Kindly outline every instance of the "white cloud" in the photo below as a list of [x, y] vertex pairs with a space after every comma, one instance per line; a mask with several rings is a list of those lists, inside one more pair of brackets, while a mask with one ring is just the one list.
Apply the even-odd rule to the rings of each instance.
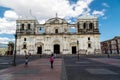
[[9, 41], [15, 41], [12, 39], [10, 39], [6, 37], [0, 37], [0, 44], [8, 44]]
[[[25, 17], [29, 15], [30, 15], [30, 9], [32, 13], [37, 18], [40, 23], [43, 23], [48, 19], [52, 17], [55, 17], [55, 14], [58, 13], [58, 17], [64, 18], [65, 17], [69, 17], [70, 20], [70, 17], [76, 17], [80, 15], [84, 10], [86, 8], [90, 10], [88, 6], [93, 0], [78, 0], [76, 4], [72, 4], [72, 5], [69, 4], [69, 0], [35, 0], [31, 1], [27, 0], [0, 0], [0, 5], [2, 6], [11, 8], [11, 9], [15, 11], [11, 11], [11, 10], [5, 12], [4, 14], [4, 18], [1, 18], [0, 21], [1, 22], [0, 25], [0, 34], [4, 33], [11, 34], [15, 32], [14, 29], [15, 31], [15, 21], [19, 14], [20, 17], [21, 15]], [[75, 8], [73, 11], [73, 7]], [[7, 31], [10, 30], [12, 31]]]
[[102, 3], [102, 5], [106, 7], [111, 7], [106, 3]]
[[100, 16], [104, 16], [105, 9], [104, 9], [101, 11], [94, 10], [92, 14], [98, 16], [99, 17]]
[[[69, 0], [31, 0], [33, 1], [27, 0], [0, 0], [0, 6], [11, 8], [12, 10], [7, 11], [4, 13], [4, 17], [2, 18], [0, 18], [0, 34], [6, 33], [7, 34], [14, 34], [15, 32], [16, 27], [16, 23], [15, 21], [18, 17], [19, 16], [24, 16], [24, 17], [29, 15], [30, 17], [30, 9], [32, 13], [32, 15], [33, 15], [37, 18], [40, 23], [43, 23], [50, 18], [55, 17], [55, 14], [58, 13], [58, 17], [64, 18], [68, 17], [68, 21], [71, 22], [73, 22], [69, 19], [72, 17], [76, 17], [76, 18], [80, 15], [86, 10], [89, 15], [91, 10], [89, 6], [90, 4], [93, 0], [79, 0], [75, 3], [73, 4], [69, 4]], [[104, 14], [105, 10], [100, 11], [94, 10], [92, 14], [95, 15], [104, 16]]]
[[[35, 0], [31, 1], [27, 0], [0, 0], [0, 5], [6, 7], [8, 7], [12, 9], [20, 15], [28, 16], [29, 14], [29, 10], [31, 9], [33, 16], [34, 14], [37, 18], [37, 19], [41, 20], [43, 19], [47, 19], [51, 17], [54, 17], [56, 12], [57, 12], [59, 17], [63, 17], [62, 18], [67, 16], [74, 17], [75, 17], [82, 13], [84, 8], [89, 8], [88, 5], [94, 0], [78, 0], [76, 4], [72, 4], [72, 5], [69, 4], [69, 0]], [[73, 11], [73, 6], [76, 9], [74, 10]]]
[[6, 33], [4, 34], [14, 34], [16, 29], [16, 19], [18, 18], [17, 14], [13, 11], [11, 10], [7, 10], [9, 11], [5, 11], [4, 16], [3, 18], [0, 18], [0, 34]]
[[7, 10], [6, 12], [5, 10], [4, 17], [5, 18], [10, 21], [15, 21], [18, 17], [18, 15], [16, 14], [17, 13], [11, 10]]
[[[52, 17], [55, 17], [55, 14], [58, 13], [58, 17], [65, 18], [65, 17], [69, 17], [70, 20], [70, 17], [76, 17], [80, 15], [84, 10], [85, 9], [89, 10], [88, 13], [90, 10], [91, 9], [87, 6], [94, 0], [78, 0], [76, 4], [72, 4], [72, 5], [69, 4], [69, 0], [35, 0], [31, 1], [27, 0], [0, 0], [0, 6], [2, 6], [7, 7], [12, 9], [13, 10], [9, 10], [4, 13], [4, 17], [2, 18], [0, 18], [0, 34], [6, 33], [7, 34], [14, 34], [15, 32], [16, 27], [16, 23], [15, 20], [19, 17], [17, 16], [21, 16], [21, 15], [25, 17], [29, 15], [30, 17], [30, 9], [32, 13], [32, 15], [33, 15], [37, 18], [40, 23], [43, 23], [48, 19]], [[74, 6], [74, 11], [73, 9]]]
[[73, 29], [75, 29], [75, 27], [70, 27]]
[[39, 21], [40, 24], [44, 24], [46, 20], [44, 19]]

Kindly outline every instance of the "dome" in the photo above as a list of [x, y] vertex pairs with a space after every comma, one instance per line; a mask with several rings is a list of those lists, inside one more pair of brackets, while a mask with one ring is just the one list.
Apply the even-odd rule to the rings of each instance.
[[46, 21], [46, 23], [51, 24], [60, 24], [67, 23], [67, 21], [66, 20], [61, 18], [55, 17], [56, 18], [52, 18]]

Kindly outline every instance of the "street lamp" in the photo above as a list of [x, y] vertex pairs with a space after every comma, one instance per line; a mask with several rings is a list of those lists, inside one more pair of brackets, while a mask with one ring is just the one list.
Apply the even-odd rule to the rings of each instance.
[[116, 46], [117, 54], [119, 54], [119, 49], [118, 44], [119, 46], [118, 41], [116, 37], [115, 42], [116, 40]]
[[16, 66], [16, 46], [17, 38], [17, 34], [13, 35], [15, 36], [15, 41], [14, 52], [14, 57], [13, 62], [13, 66]]
[[110, 58], [110, 55], [108, 51], [109, 50], [108, 43], [107, 41], [106, 46], [107, 57]]
[[77, 48], [78, 52], [78, 61], [79, 59], [79, 41], [77, 39], [77, 46], [78, 50]]

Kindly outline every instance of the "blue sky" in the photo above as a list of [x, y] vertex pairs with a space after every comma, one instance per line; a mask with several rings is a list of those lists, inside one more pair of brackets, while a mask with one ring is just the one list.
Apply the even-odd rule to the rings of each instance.
[[[9, 42], [7, 41], [14, 41], [14, 35], [16, 27], [16, 25], [15, 21], [18, 17], [23, 16], [23, 17], [29, 15], [29, 12], [31, 9], [33, 16], [34, 14], [40, 23], [44, 23], [46, 20], [55, 16], [55, 13], [58, 13], [58, 17], [64, 18], [69, 21], [68, 22], [72, 23], [72, 22], [76, 21], [77, 18], [81, 15], [84, 10], [86, 10], [89, 15], [93, 15], [98, 16], [99, 20], [99, 29], [101, 34], [100, 41], [102, 41], [110, 39], [116, 36], [120, 36], [120, 21], [119, 23], [120, 15], [120, 0], [40, 0], [42, 1], [37, 0], [29, 2], [29, 0], [10, 0], [12, 1], [6, 0], [0, 0], [0, 42], [1, 40], [0, 44], [5, 44]], [[46, 4], [47, 6], [44, 5]], [[33, 5], [34, 4], [36, 5]]]

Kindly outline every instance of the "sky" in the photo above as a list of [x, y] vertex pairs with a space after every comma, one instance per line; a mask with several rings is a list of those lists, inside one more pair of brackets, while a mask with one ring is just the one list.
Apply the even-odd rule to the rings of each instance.
[[10, 41], [15, 41], [14, 36], [16, 28], [16, 20], [20, 17], [28, 17], [31, 12], [33, 16], [34, 15], [39, 22], [39, 23], [43, 23], [50, 18], [56, 17], [55, 16], [56, 12], [58, 15], [58, 17], [66, 19], [69, 23], [73, 23], [85, 12], [89, 15], [93, 15], [98, 17], [99, 23], [99, 30], [101, 34], [100, 37], [100, 41], [103, 41], [114, 38], [116, 36], [120, 36], [120, 21], [119, 23], [120, 15], [120, 0], [0, 0], [0, 45], [5, 44], [6, 44]]

